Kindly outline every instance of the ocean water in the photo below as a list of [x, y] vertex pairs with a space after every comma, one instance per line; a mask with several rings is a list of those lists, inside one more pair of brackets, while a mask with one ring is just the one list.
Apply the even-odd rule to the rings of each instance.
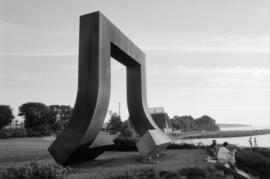
[[[249, 142], [248, 141], [250, 137], [256, 137], [258, 146], [261, 147], [270, 147], [270, 134], [265, 134], [267, 135], [248, 136], [241, 137], [219, 138], [213, 138], [195, 139], [181, 139], [174, 142], [177, 143], [191, 143], [196, 144], [201, 143], [207, 145], [211, 144], [213, 139], [217, 140], [217, 143], [221, 144], [226, 141], [228, 143], [240, 146], [250, 146]], [[234, 128], [221, 128], [221, 130], [249, 130], [254, 129], [252, 130], [266, 129], [270, 129], [270, 127], [236, 127]]]
[[243, 127], [234, 127], [220, 128], [221, 131], [225, 131], [238, 130], [259, 130], [266, 129], [270, 129], [270, 126], [247, 126]]

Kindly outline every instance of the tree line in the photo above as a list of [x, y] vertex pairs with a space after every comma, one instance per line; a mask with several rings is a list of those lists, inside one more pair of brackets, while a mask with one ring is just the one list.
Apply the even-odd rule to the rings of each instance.
[[[70, 106], [66, 105], [50, 105], [48, 106], [42, 103], [36, 102], [30, 102], [20, 105], [18, 115], [24, 118], [24, 128], [27, 136], [43, 136], [50, 135], [53, 133], [57, 133], [61, 132], [67, 123], [71, 116], [73, 110]], [[0, 130], [11, 123], [14, 118], [11, 107], [7, 105], [0, 105]]]
[[[67, 124], [73, 112], [73, 108], [67, 105], [50, 105], [48, 106], [42, 103], [36, 102], [29, 102], [21, 105], [19, 108], [18, 116], [20, 116], [24, 118], [23, 126], [25, 131], [24, 130], [26, 136], [44, 136], [54, 134], [58, 135], [64, 128]], [[195, 119], [191, 116], [175, 116], [170, 120], [174, 129], [184, 131], [193, 131], [197, 130], [204, 131], [215, 131], [220, 129], [216, 124], [214, 119], [206, 115]], [[121, 120], [120, 116], [115, 113], [113, 113], [110, 118], [108, 124], [104, 130], [105, 130], [111, 134], [118, 134], [129, 137], [136, 135], [136, 134], [132, 128], [132, 124], [128, 120], [124, 121]], [[0, 105], [0, 130], [11, 123], [14, 118], [11, 107], [7, 105]]]
[[[24, 131], [18, 130], [12, 132], [16, 133], [15, 137], [23, 137], [27, 136], [31, 137], [36, 136], [46, 136], [54, 134], [57, 135], [62, 132], [62, 131], [67, 124], [73, 112], [73, 108], [67, 105], [50, 105], [48, 106], [42, 103], [36, 102], [29, 102], [21, 105], [19, 108], [18, 116], [22, 116], [24, 120], [23, 123]], [[120, 116], [115, 113], [113, 113], [105, 130], [112, 134], [119, 134], [123, 136], [130, 137], [134, 134], [131, 128], [128, 120], [124, 121], [121, 120]], [[0, 105], [0, 130], [2, 130], [11, 123], [14, 118], [11, 107], [7, 105]], [[1, 131], [0, 133], [0, 138], [7, 138], [5, 137], [1, 137]]]
[[215, 120], [209, 116], [205, 115], [195, 119], [191, 116], [174, 116], [171, 120], [172, 125], [174, 129], [177, 129], [183, 131], [217, 131], [219, 130], [219, 126], [217, 125]]

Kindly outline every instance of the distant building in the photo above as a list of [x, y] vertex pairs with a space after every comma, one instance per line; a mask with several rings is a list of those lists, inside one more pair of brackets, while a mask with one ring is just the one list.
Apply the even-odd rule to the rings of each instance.
[[23, 129], [24, 127], [24, 123], [22, 121], [15, 119], [16, 120], [12, 120], [12, 122], [4, 128], [8, 129]]
[[149, 108], [149, 112], [152, 114], [157, 113], [164, 113], [165, 112], [163, 107], [152, 107], [154, 108]]
[[171, 133], [172, 131], [172, 125], [168, 115], [165, 111], [163, 107], [156, 107], [154, 108], [149, 108], [149, 111], [153, 119], [159, 128], [165, 132], [166, 133]]

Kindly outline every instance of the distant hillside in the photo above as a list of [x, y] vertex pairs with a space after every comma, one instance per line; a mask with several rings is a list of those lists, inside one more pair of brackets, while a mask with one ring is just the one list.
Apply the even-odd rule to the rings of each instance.
[[221, 128], [226, 128], [239, 127], [251, 127], [252, 125], [238, 124], [230, 124], [218, 123], [217, 125]]

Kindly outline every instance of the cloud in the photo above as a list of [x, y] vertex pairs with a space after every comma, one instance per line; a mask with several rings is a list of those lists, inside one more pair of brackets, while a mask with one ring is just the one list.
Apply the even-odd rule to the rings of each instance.
[[220, 107], [214, 106], [200, 106], [196, 107], [196, 106], [189, 107], [183, 106], [182, 109], [190, 109], [195, 110], [208, 111], [212, 110], [223, 111], [270, 111], [270, 106], [218, 106]]
[[0, 47], [1, 51], [0, 52], [0, 56], [58, 56], [77, 55], [78, 43], [78, 32], [74, 31], [64, 30], [60, 31], [56, 30], [43, 29], [26, 26], [3, 21], [0, 20]]
[[71, 52], [60, 52], [56, 53], [52, 52], [36, 53], [19, 52], [18, 52], [0, 52], [0, 56], [11, 56], [18, 57], [33, 56], [38, 56], [36, 57], [41, 56], [77, 56], [78, 54], [79, 53]]
[[270, 89], [270, 68], [262, 67], [247, 67], [243, 66], [225, 67], [192, 67], [184, 65], [180, 65], [168, 68], [163, 68], [159, 66], [153, 66], [148, 69], [148, 74], [154, 84], [154, 81], [168, 85], [187, 87], [214, 88], [230, 88], [265, 89]]
[[227, 67], [207, 67], [209, 68], [203, 67], [191, 67], [184, 65], [177, 65], [179, 66], [172, 67], [170, 68], [170, 72], [173, 73], [179, 73], [184, 74], [182, 73], [189, 74], [208, 74], [212, 75], [217, 74], [236, 75], [241, 75], [245, 76], [247, 75], [255, 77], [270, 77], [270, 68], [260, 67], [247, 67], [243, 66]]
[[[142, 48], [148, 51], [190, 51], [221, 52], [227, 52], [262, 53], [270, 53], [270, 34], [265, 34], [267, 35], [254, 37], [242, 36], [221, 36], [197, 37], [198, 38], [190, 37], [185, 37], [174, 40], [168, 40], [164, 42], [160, 43], [155, 42], [151, 45], [145, 46]], [[157, 44], [164, 44], [162, 45], [155, 45]]]

